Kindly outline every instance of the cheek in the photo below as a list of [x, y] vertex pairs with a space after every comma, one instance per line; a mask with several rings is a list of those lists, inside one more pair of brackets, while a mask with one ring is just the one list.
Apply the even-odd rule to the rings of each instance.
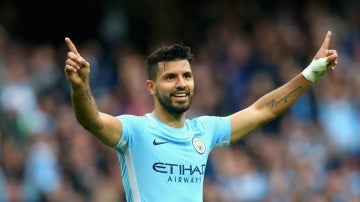
[[188, 84], [190, 85], [188, 85], [192, 93], [194, 91], [195, 87], [195, 85], [193, 81]]
[[167, 92], [163, 89], [165, 88], [157, 87], [155, 87], [154, 90], [154, 95], [156, 96], [160, 96], [165, 94]]

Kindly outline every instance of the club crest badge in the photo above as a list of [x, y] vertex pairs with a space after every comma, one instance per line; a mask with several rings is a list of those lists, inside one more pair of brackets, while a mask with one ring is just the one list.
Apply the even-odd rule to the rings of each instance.
[[206, 148], [205, 149], [205, 145], [204, 143], [200, 138], [196, 137], [195, 136], [192, 140], [193, 145], [195, 149], [199, 154], [203, 154], [204, 153]]

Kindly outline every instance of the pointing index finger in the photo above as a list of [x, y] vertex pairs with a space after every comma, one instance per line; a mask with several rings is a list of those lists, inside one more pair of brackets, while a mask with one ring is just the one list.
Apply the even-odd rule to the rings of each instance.
[[321, 44], [321, 49], [326, 49], [327, 50], [329, 46], [330, 42], [331, 35], [331, 31], [328, 31], [326, 35], [322, 45]]
[[77, 55], [79, 55], [79, 54], [75, 45], [74, 45], [70, 39], [71, 38], [66, 37], [65, 40], [66, 43], [70, 51]]

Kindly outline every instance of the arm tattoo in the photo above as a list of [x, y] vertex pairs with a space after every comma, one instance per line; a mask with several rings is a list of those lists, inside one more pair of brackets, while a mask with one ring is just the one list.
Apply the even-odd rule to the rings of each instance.
[[[99, 112], [95, 102], [94, 98], [90, 89], [86, 89], [85, 91], [85, 95], [87, 96], [85, 96], [87, 100], [91, 106], [92, 107], [95, 109], [94, 115], [97, 116], [99, 116]], [[103, 123], [102, 121], [98, 127], [100, 130], [103, 126]]]
[[85, 91], [86, 97], [88, 100], [89, 101], [90, 101], [92, 105], [94, 101], [94, 99], [90, 89], [86, 89]]
[[267, 105], [269, 107], [272, 109], [276, 107], [277, 106], [282, 103], [286, 103], [288, 100], [288, 98], [290, 98], [294, 96], [300, 92], [301, 90], [302, 92], [303, 86], [300, 86], [298, 87], [283, 97], [278, 100], [273, 99], [268, 102]]
[[92, 94], [90, 89], [86, 89], [85, 92], [87, 100], [91, 106], [95, 108], [96, 109], [95, 111], [95, 115], [97, 115], [99, 113], [96, 105]]

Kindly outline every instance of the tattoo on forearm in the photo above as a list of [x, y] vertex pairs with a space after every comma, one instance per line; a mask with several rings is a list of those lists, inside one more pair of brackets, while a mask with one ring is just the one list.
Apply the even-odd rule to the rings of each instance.
[[273, 99], [268, 102], [267, 105], [268, 106], [272, 109], [282, 103], [286, 103], [288, 100], [290, 98], [298, 94], [298, 93], [302, 91], [303, 87], [304, 86], [300, 86], [298, 87], [283, 97], [278, 100]]
[[90, 89], [86, 89], [85, 92], [87, 100], [91, 106], [92, 106], [96, 109], [95, 112], [96, 115], [99, 113], [94, 99]]
[[[99, 116], [99, 112], [95, 102], [94, 98], [90, 89], [86, 89], [85, 91], [85, 95], [87, 96], [85, 96], [90, 105], [95, 109], [94, 113], [95, 117]], [[103, 126], [103, 124], [102, 121], [98, 127], [100, 130]]]
[[85, 91], [86, 97], [88, 100], [89, 101], [93, 103], [94, 101], [92, 94], [90, 89], [86, 89]]

